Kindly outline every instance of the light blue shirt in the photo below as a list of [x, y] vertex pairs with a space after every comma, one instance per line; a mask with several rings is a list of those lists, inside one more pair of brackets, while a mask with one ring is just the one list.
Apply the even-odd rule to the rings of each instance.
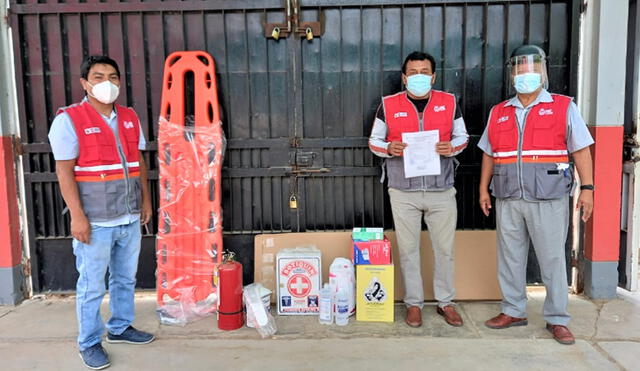
[[[571, 153], [578, 151], [593, 144], [594, 141], [575, 103], [571, 101], [568, 114], [567, 151]], [[525, 115], [536, 105], [540, 103], [545, 103], [554, 102], [551, 94], [543, 88], [538, 96], [529, 106], [525, 108], [516, 96], [510, 99], [506, 106], [515, 106], [516, 116], [519, 127], [523, 128]], [[478, 143], [478, 147], [491, 157], [493, 154], [488, 138], [488, 125], [487, 125]]]
[[[79, 143], [73, 122], [70, 117], [65, 111], [55, 117], [52, 123], [48, 136], [55, 160], [59, 161], [76, 159], [79, 154]], [[140, 214], [128, 214], [112, 220], [100, 222], [93, 222], [92, 225], [104, 227], [110, 227], [122, 225], [127, 225], [140, 219]], [[117, 114], [114, 109], [109, 117], [101, 115], [105, 122], [112, 130], [116, 139], [117, 148], [121, 156], [123, 156], [122, 148], [118, 134]], [[146, 149], [146, 141], [140, 125], [140, 137], [138, 146], [140, 150]]]

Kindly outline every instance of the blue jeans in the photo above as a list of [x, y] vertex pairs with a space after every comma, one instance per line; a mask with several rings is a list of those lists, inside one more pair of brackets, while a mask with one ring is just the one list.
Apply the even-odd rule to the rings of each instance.
[[76, 267], [79, 273], [76, 289], [77, 293], [76, 304], [77, 317], [79, 330], [78, 345], [80, 350], [84, 350], [102, 341], [105, 327], [100, 314], [100, 306], [106, 292], [105, 277], [108, 267], [109, 271], [110, 309], [111, 316], [106, 325], [110, 333], [118, 335], [128, 328], [134, 320], [134, 293], [141, 240], [140, 220], [129, 224], [112, 227], [103, 227], [92, 225], [90, 244], [85, 244], [73, 239], [73, 245], [74, 253], [76, 257]]

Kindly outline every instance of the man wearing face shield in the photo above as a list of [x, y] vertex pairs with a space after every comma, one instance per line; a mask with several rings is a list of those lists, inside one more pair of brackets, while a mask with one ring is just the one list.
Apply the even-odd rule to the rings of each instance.
[[500, 314], [486, 321], [486, 326], [496, 329], [527, 325], [526, 310], [526, 267], [530, 239], [533, 244], [547, 292], [543, 310], [547, 328], [558, 342], [571, 345], [576, 341], [567, 327], [570, 317], [567, 311], [568, 297], [565, 250], [569, 219], [569, 196], [575, 183], [571, 162], [572, 158], [581, 181], [580, 193], [576, 208], [582, 211], [582, 220], [586, 222], [591, 216], [593, 205], [593, 191], [592, 162], [589, 148], [593, 140], [572, 98], [547, 92], [548, 80], [545, 51], [534, 45], [525, 45], [516, 49], [509, 60], [508, 71], [516, 96], [493, 107], [489, 116], [488, 123], [478, 145], [484, 151], [481, 171], [479, 203], [487, 217], [492, 207], [489, 188], [496, 199], [496, 211], [498, 254], [498, 278], [503, 296]]
[[115, 104], [121, 86], [119, 69], [115, 61], [105, 56], [89, 56], [82, 64], [80, 82], [87, 96], [79, 103], [59, 109], [50, 129], [49, 138], [56, 163], [56, 170], [62, 195], [70, 213], [76, 267], [79, 273], [76, 302], [79, 333], [77, 341], [81, 357], [86, 366], [92, 369], [103, 369], [110, 365], [108, 356], [101, 344], [105, 326], [100, 315], [100, 306], [105, 293], [105, 273], [109, 270], [110, 309], [111, 316], [106, 325], [108, 330], [107, 341], [115, 343], [145, 344], [154, 340], [154, 336], [131, 327], [134, 317], [134, 293], [141, 238], [141, 225], [149, 222], [152, 214], [146, 167], [140, 152], [146, 144], [137, 115], [132, 109]]
[[[463, 322], [452, 301], [455, 297], [454, 276], [454, 239], [457, 220], [456, 191], [454, 187], [454, 157], [467, 146], [468, 136], [463, 118], [452, 94], [431, 89], [436, 79], [434, 58], [426, 53], [414, 52], [406, 57], [402, 69], [402, 81], [408, 90], [392, 95], [383, 97], [377, 112], [369, 141], [369, 148], [376, 155], [385, 159], [386, 173], [388, 177], [389, 193], [400, 254], [400, 259], [406, 293], [404, 300], [407, 310], [406, 322], [409, 326], [418, 327], [422, 325], [422, 310], [424, 299], [420, 260], [420, 244], [421, 222], [423, 218], [428, 227], [435, 257], [434, 272], [434, 288], [435, 298], [438, 302], [437, 313], [443, 316], [446, 322], [453, 326], [462, 326]], [[403, 152], [407, 145], [402, 142], [402, 133], [414, 132], [438, 129], [440, 137], [435, 149], [440, 156], [441, 174], [407, 178], [404, 173]]]

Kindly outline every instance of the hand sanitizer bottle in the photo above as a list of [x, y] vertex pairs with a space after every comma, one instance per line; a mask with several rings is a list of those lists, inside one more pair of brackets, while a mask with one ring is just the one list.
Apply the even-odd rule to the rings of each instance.
[[333, 307], [332, 294], [329, 287], [329, 283], [325, 283], [320, 293], [319, 304], [319, 322], [322, 324], [331, 325], [333, 322]]
[[347, 291], [343, 289], [339, 289], [336, 295], [336, 324], [340, 326], [344, 326], [348, 324], [349, 318], [349, 299]]

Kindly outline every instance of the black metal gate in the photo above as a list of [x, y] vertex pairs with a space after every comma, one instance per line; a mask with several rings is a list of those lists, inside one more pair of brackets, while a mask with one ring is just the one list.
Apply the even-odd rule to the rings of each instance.
[[[379, 183], [380, 161], [367, 149], [367, 140], [380, 96], [399, 91], [402, 59], [412, 50], [424, 50], [434, 55], [438, 65], [437, 88], [456, 93], [471, 135], [471, 145], [461, 156], [456, 180], [459, 208], [458, 229], [494, 229], [495, 220], [484, 218], [476, 206], [480, 155], [475, 145], [483, 129], [489, 108], [507, 95], [503, 68], [506, 55], [523, 42], [538, 43], [549, 51], [551, 88], [558, 93], [575, 93], [578, 9], [578, 0], [415, 1], [381, 0], [299, 0], [301, 21], [322, 21], [324, 32], [310, 40], [293, 35], [276, 40], [265, 37], [265, 23], [284, 22], [284, 0], [144, 1], [12, 0], [10, 9], [13, 33], [27, 199], [32, 275], [36, 291], [73, 289], [76, 276], [70, 244], [68, 216], [60, 216], [64, 206], [58, 188], [47, 132], [57, 108], [82, 99], [78, 68], [85, 55], [106, 53], [120, 63], [125, 85], [120, 100], [137, 110], [150, 146], [144, 154], [151, 171], [153, 196], [157, 196], [156, 140], [163, 62], [168, 53], [178, 50], [206, 50], [215, 58], [228, 145], [223, 173], [223, 212], [226, 247], [237, 251], [245, 266], [245, 280], [252, 280], [253, 236], [257, 233], [321, 230], [342, 230], [358, 226], [393, 226], [384, 185]], [[151, 233], [144, 237], [138, 279], [139, 287], [154, 287], [156, 218]], [[293, 196], [298, 208], [289, 208]]]

